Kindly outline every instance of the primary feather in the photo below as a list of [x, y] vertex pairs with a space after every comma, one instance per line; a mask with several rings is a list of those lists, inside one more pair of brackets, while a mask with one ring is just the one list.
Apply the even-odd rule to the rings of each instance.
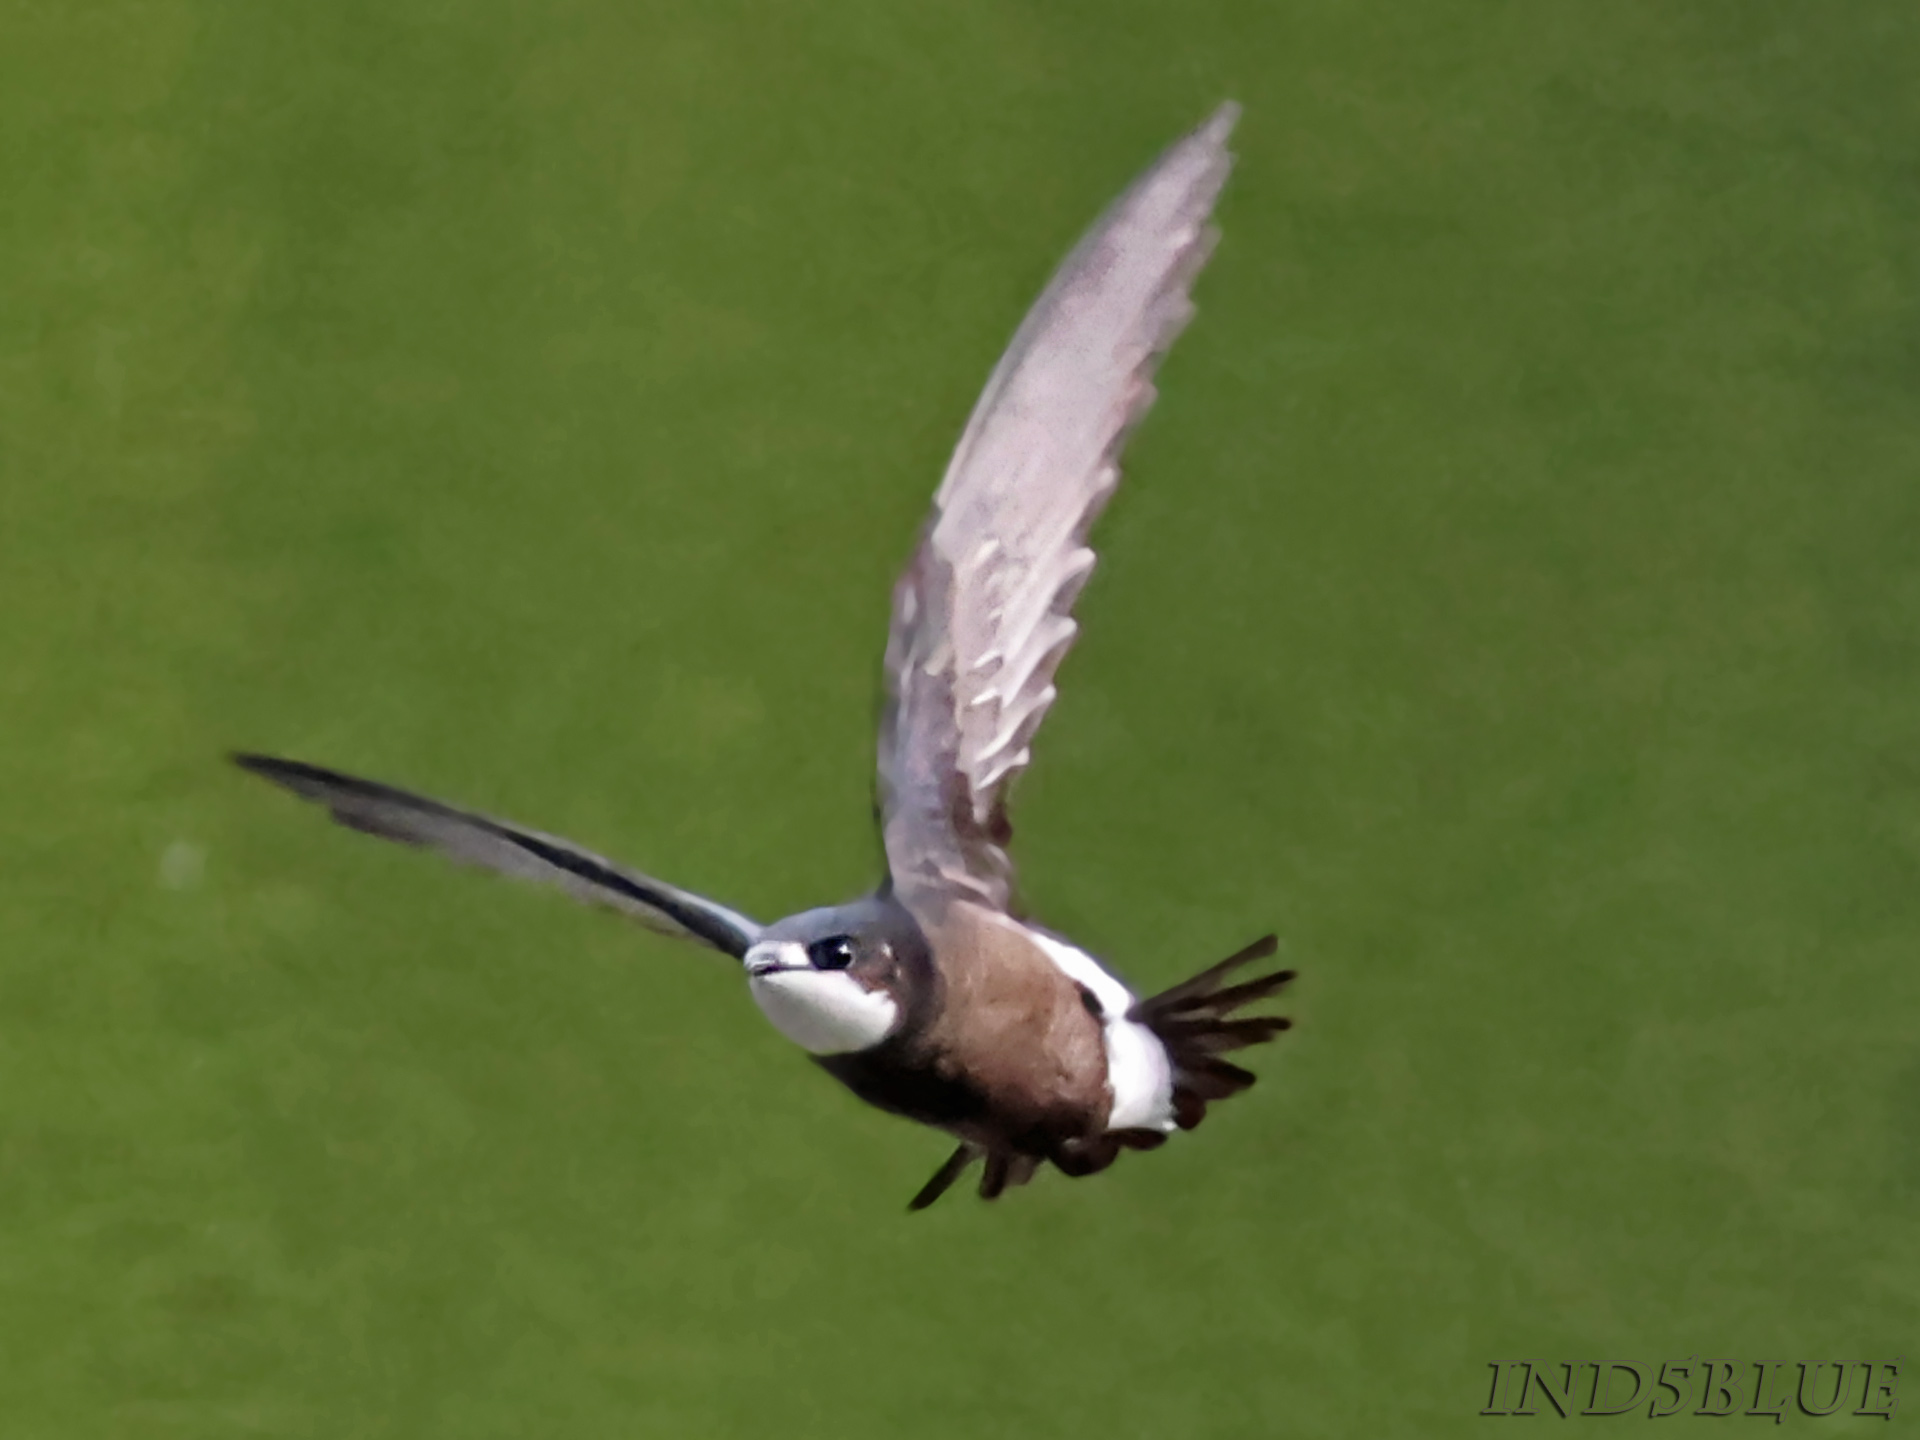
[[432, 849], [454, 860], [555, 886], [578, 899], [616, 909], [659, 933], [698, 941], [740, 959], [762, 930], [757, 923], [718, 903], [619, 865], [561, 838], [463, 810], [390, 786], [303, 762], [245, 753], [232, 756], [235, 764], [306, 799], [325, 805], [339, 824], [392, 841]]
[[1208, 218], [1232, 163], [1226, 146], [1238, 109], [1229, 104], [1169, 150], [1123, 194], [1070, 254], [1017, 332], [977, 404], [936, 496], [922, 541], [896, 588], [887, 656], [888, 700], [878, 746], [884, 845], [895, 886], [960, 892], [1003, 909], [1012, 901], [1005, 795], [1008, 784], [1028, 763], [1030, 742], [1055, 697], [1053, 677], [1077, 631], [1070, 611], [1096, 560], [1086, 535], [1119, 479], [1118, 460], [1125, 437], [1153, 400], [1152, 370], [1193, 313], [1188, 291], [1213, 246]]

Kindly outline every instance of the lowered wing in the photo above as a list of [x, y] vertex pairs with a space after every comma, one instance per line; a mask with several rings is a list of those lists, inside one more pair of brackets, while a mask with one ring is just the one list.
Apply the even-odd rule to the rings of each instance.
[[763, 927], [717, 903], [616, 864], [556, 837], [450, 807], [437, 801], [318, 766], [254, 754], [236, 754], [234, 763], [307, 799], [325, 805], [338, 823], [379, 837], [440, 852], [457, 861], [556, 886], [583, 901], [610, 906], [661, 934], [698, 941], [741, 959]]

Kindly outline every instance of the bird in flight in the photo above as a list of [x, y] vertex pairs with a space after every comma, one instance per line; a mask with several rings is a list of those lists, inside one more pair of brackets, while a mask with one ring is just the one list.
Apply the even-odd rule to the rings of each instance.
[[774, 1026], [865, 1102], [949, 1133], [958, 1147], [909, 1204], [929, 1206], [976, 1161], [985, 1162], [978, 1193], [991, 1200], [1049, 1163], [1071, 1177], [1103, 1171], [1124, 1149], [1151, 1150], [1256, 1078], [1223, 1055], [1274, 1038], [1290, 1021], [1240, 1011], [1275, 994], [1294, 977], [1287, 969], [1234, 978], [1278, 948], [1271, 934], [1165, 992], [1141, 1000], [1091, 954], [1020, 915], [1015, 902], [1006, 795], [1055, 696], [1054, 676], [1077, 631], [1071, 609], [1096, 560], [1087, 533], [1116, 486], [1122, 442], [1154, 398], [1153, 368], [1192, 314], [1189, 292], [1216, 239], [1208, 219], [1232, 163], [1226, 144], [1238, 110], [1229, 104], [1163, 154], [1108, 210], [1069, 255], [1018, 330], [971, 415], [893, 600], [878, 751], [878, 813], [888, 874], [873, 895], [766, 924], [552, 836], [319, 766], [251, 753], [234, 756], [240, 766], [323, 806], [344, 826], [562, 889], [740, 961], [751, 995]]

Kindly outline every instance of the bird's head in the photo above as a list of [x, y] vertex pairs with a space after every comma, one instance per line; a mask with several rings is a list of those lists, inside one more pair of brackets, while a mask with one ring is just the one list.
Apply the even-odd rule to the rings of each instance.
[[784, 1035], [815, 1055], [843, 1054], [872, 1048], [897, 1033], [921, 991], [929, 970], [924, 939], [908, 914], [893, 901], [877, 898], [799, 913], [767, 927], [743, 957], [751, 991], [760, 1008]]

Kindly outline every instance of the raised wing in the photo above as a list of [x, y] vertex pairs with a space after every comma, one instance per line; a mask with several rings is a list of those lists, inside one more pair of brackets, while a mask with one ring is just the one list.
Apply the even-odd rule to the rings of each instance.
[[579, 899], [619, 910], [659, 933], [698, 941], [741, 959], [763, 927], [722, 905], [620, 866], [559, 838], [453, 808], [428, 798], [310, 764], [253, 754], [236, 754], [234, 763], [305, 798], [326, 805], [337, 823], [382, 838], [435, 850], [457, 861], [556, 886]]
[[1239, 112], [1229, 104], [1169, 150], [1119, 198], [1070, 254], [1017, 332], [978, 402], [937, 495], [919, 547], [896, 588], [886, 663], [888, 694], [878, 749], [883, 840], [894, 885], [904, 889], [934, 887], [1007, 908], [1013, 888], [1005, 798], [1008, 782], [1029, 763], [1029, 743], [1055, 697], [1053, 678], [1077, 631], [1070, 611], [1096, 560], [1085, 538], [1118, 481], [1118, 457], [1126, 435], [1154, 399], [1151, 371], [1193, 313], [1188, 293], [1216, 238], [1206, 222], [1231, 165], [1226, 141]]

